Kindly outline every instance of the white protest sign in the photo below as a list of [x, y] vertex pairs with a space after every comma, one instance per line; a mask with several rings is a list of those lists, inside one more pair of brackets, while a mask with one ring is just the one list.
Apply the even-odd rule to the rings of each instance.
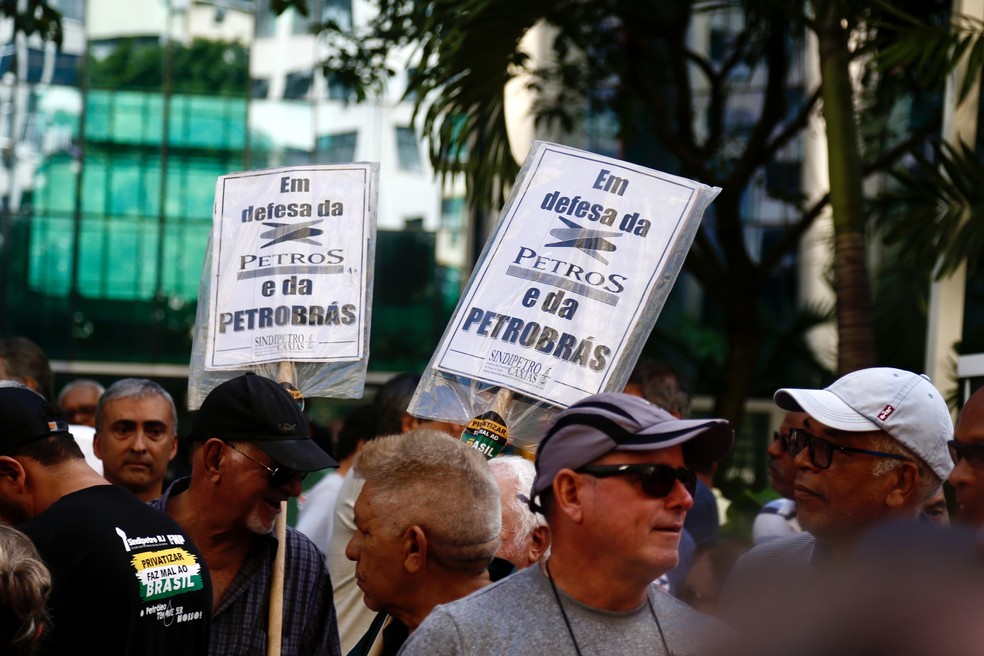
[[375, 179], [371, 164], [351, 164], [290, 167], [237, 173], [220, 177], [217, 181], [212, 243], [212, 277], [204, 369], [209, 370], [240, 369], [251, 365], [274, 362], [348, 362], [366, 357], [363, 333], [368, 316], [367, 297], [368, 253]]
[[658, 309], [646, 308], [656, 291], [672, 285], [707, 202], [719, 191], [706, 185], [596, 154], [539, 141], [533, 145], [524, 168], [528, 168], [512, 196], [432, 360], [434, 369], [517, 391], [535, 399], [566, 407], [586, 396], [604, 391], [625, 346], [643, 330], [651, 330]]

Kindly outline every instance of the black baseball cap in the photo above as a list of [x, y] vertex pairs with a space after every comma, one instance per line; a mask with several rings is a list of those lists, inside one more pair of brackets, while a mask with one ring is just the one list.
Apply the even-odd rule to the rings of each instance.
[[0, 454], [5, 454], [34, 441], [58, 434], [70, 435], [67, 423], [56, 404], [48, 402], [43, 396], [26, 387], [9, 385], [0, 387], [0, 425], [3, 429], [0, 433]]
[[311, 439], [307, 421], [298, 404], [285, 388], [271, 379], [250, 372], [219, 384], [205, 398], [193, 422], [192, 440], [204, 442], [212, 437], [228, 441], [250, 441], [281, 465], [295, 471], [306, 472], [339, 466], [337, 462]]

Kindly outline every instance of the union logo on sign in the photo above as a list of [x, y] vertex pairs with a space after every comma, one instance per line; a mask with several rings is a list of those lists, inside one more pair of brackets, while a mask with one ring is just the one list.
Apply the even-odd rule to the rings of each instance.
[[293, 224], [266, 223], [265, 226], [274, 228], [260, 234], [260, 239], [267, 239], [272, 240], [260, 247], [262, 248], [289, 241], [294, 241], [318, 246], [320, 243], [310, 238], [323, 234], [323, 230], [311, 227], [323, 221], [320, 220], [315, 221]]
[[583, 228], [574, 222], [562, 217], [557, 217], [569, 228], [554, 228], [549, 231], [550, 235], [562, 241], [547, 244], [543, 246], [550, 247], [568, 247], [580, 250], [589, 256], [607, 265], [608, 261], [596, 251], [613, 252], [617, 247], [606, 239], [622, 237], [622, 233], [618, 232], [595, 230]]

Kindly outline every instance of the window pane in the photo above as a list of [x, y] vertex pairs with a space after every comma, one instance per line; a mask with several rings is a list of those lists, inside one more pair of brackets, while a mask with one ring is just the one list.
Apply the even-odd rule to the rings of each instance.
[[354, 161], [355, 156], [357, 132], [348, 132], [338, 134], [324, 135], [318, 138], [317, 151], [319, 161], [325, 163], [341, 163]]
[[422, 171], [422, 166], [419, 151], [419, 143], [415, 132], [412, 128], [404, 127], [397, 127], [396, 131], [399, 168], [410, 171]]

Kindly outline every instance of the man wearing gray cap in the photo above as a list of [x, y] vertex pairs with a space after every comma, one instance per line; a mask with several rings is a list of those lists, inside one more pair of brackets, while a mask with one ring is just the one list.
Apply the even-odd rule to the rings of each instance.
[[[263, 655], [268, 653], [268, 620], [271, 601], [271, 581], [278, 544], [272, 532], [283, 501], [299, 495], [305, 473], [338, 465], [310, 438], [305, 417], [291, 395], [274, 380], [248, 373], [221, 383], [208, 394], [194, 419], [191, 437], [194, 442], [191, 477], [176, 480], [153, 505], [174, 518], [189, 534], [201, 551], [213, 581], [213, 609], [209, 654]], [[286, 536], [283, 584], [282, 630], [279, 653], [287, 656], [340, 653], [331, 584], [323, 557], [312, 541], [288, 526]]]
[[734, 435], [724, 419], [681, 420], [640, 398], [623, 394], [606, 393], [589, 397], [558, 414], [541, 441], [536, 458], [537, 473], [531, 491], [531, 507], [545, 515], [552, 533], [551, 557], [459, 600], [436, 608], [406, 642], [402, 655], [443, 654], [643, 653], [672, 654], [704, 653], [720, 625], [659, 590], [652, 582], [676, 564], [678, 545], [686, 512], [691, 507], [696, 475], [684, 465], [710, 463], [729, 453]]
[[779, 389], [773, 398], [783, 410], [808, 413], [802, 428], [790, 430], [789, 451], [797, 467], [794, 488], [798, 517], [804, 533], [759, 545], [740, 559], [727, 584], [724, 597], [725, 614], [745, 629], [768, 617], [772, 611], [787, 611], [805, 587], [818, 583], [816, 574], [851, 557], [860, 540], [875, 526], [890, 520], [916, 520], [924, 503], [931, 498], [953, 468], [946, 445], [954, 432], [947, 404], [927, 377], [895, 368], [869, 368], [847, 374], [825, 389]]

